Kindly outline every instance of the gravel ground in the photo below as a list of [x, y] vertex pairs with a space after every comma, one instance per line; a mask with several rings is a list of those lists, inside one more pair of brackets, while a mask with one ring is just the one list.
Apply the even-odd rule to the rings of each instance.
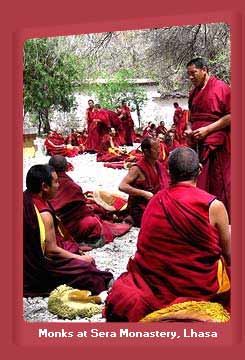
[[[118, 185], [127, 172], [123, 169], [121, 170], [105, 168], [102, 163], [96, 162], [96, 154], [83, 154], [76, 157], [67, 159], [74, 165], [74, 171], [69, 172], [69, 176], [73, 178], [82, 188], [84, 192], [88, 191], [92, 191], [98, 188], [109, 191], [121, 193], [118, 190]], [[93, 256], [99, 269], [103, 270], [107, 269], [113, 273], [115, 279], [126, 270], [126, 266], [129, 258], [135, 253], [138, 230], [137, 228], [131, 228], [129, 232], [123, 236], [115, 239], [112, 243], [106, 245], [101, 248], [90, 251], [89, 254]], [[72, 321], [59, 319], [56, 316], [49, 312], [47, 306], [48, 298], [35, 297], [37, 298], [24, 298], [23, 310], [25, 320], [31, 322], [55, 322]], [[32, 165], [47, 163], [50, 157], [44, 155], [39, 151], [35, 158], [24, 159], [23, 164], [23, 189], [25, 189], [25, 181], [26, 173]], [[78, 317], [72, 322], [106, 322], [99, 313], [91, 318], [82, 318]], [[128, 150], [132, 150], [131, 146]]]

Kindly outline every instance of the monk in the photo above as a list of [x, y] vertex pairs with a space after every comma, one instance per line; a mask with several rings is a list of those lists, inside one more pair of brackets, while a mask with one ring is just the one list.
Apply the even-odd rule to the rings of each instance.
[[156, 125], [153, 123], [151, 123], [149, 127], [145, 132], [143, 136], [143, 138], [147, 137], [151, 137], [156, 138], [157, 136]]
[[93, 111], [91, 116], [92, 118], [88, 131], [87, 150], [87, 151], [92, 152], [99, 152], [100, 150], [101, 145], [101, 141], [103, 137], [108, 131], [110, 127], [110, 122], [109, 117], [107, 113], [103, 108], [102, 110], [100, 104], [95, 104], [94, 107]]
[[143, 157], [142, 159], [132, 166], [130, 168], [127, 175], [124, 177], [119, 186], [119, 190], [129, 195], [128, 202], [128, 208], [127, 208], [129, 216], [124, 220], [134, 225], [132, 226], [140, 227], [143, 213], [149, 201], [160, 189], [168, 186], [168, 179], [165, 171], [158, 161], [159, 153], [159, 143], [157, 139], [147, 137], [142, 141], [141, 146]]
[[82, 154], [85, 150], [85, 146], [83, 141], [82, 140], [81, 136], [76, 130], [72, 129], [71, 128], [71, 133], [66, 137], [65, 142], [66, 145], [69, 144], [73, 146], [73, 147], [77, 147], [78, 149], [79, 154]]
[[125, 132], [125, 143], [127, 146], [131, 146], [133, 145], [134, 125], [133, 118], [132, 120], [130, 108], [127, 104], [127, 102], [126, 100], [122, 100], [121, 105], [117, 110], [117, 112], [119, 117], [122, 121], [122, 125]]
[[175, 130], [169, 130], [165, 135], [164, 139], [165, 149], [168, 155], [171, 151], [172, 151], [181, 144], [176, 140], [175, 134]]
[[92, 123], [94, 108], [94, 101], [91, 99], [89, 99], [88, 102], [88, 108], [86, 110], [85, 118], [87, 125], [87, 130], [89, 133], [89, 128], [91, 123]]
[[165, 135], [167, 132], [167, 127], [166, 129], [164, 121], [160, 121], [159, 127], [158, 125], [156, 128], [156, 135], [159, 136], [157, 135], [161, 134]]
[[174, 102], [173, 105], [175, 109], [173, 118], [173, 122], [177, 128], [178, 123], [179, 125], [180, 120], [182, 117], [183, 111], [182, 109], [177, 102]]
[[195, 151], [187, 147], [181, 147], [174, 150], [169, 157], [169, 168], [171, 179], [171, 186], [167, 189], [158, 192], [150, 201], [144, 213], [135, 256], [130, 259], [127, 266], [127, 272], [123, 273], [115, 282], [106, 300], [106, 315], [107, 321], [122, 321], [137, 322], [151, 312], [164, 308], [174, 303], [179, 303], [187, 301], [218, 301], [228, 308], [230, 284], [229, 278], [230, 252], [230, 241], [228, 217], [225, 207], [216, 197], [196, 187], [197, 178], [201, 168], [198, 157]]
[[157, 137], [157, 138], [159, 142], [159, 155], [158, 160], [165, 166], [166, 166], [169, 154], [169, 151], [167, 146], [164, 141], [165, 140], [165, 136], [161, 133], [159, 133]]
[[[107, 289], [113, 277], [110, 272], [98, 270], [92, 257], [82, 254], [79, 248], [79, 245], [74, 242], [74, 246], [70, 251], [60, 246], [60, 241], [58, 236], [64, 236], [64, 229], [60, 227], [62, 225], [56, 216], [54, 211], [48, 202], [56, 195], [59, 185], [57, 175], [53, 168], [48, 165], [33, 165], [27, 173], [26, 182], [27, 189], [24, 193], [24, 254], [24, 296], [46, 296], [59, 285], [66, 284], [75, 288], [89, 290], [93, 293], [97, 294]], [[72, 242], [71, 237], [64, 241]]]
[[230, 124], [231, 120], [230, 109], [230, 87], [224, 82], [209, 74], [207, 61], [202, 58], [194, 58], [187, 65], [187, 73], [194, 87], [189, 96], [189, 101], [190, 119], [185, 133], [189, 138], [191, 146], [198, 151], [200, 161], [203, 166], [203, 170], [198, 180], [197, 186], [213, 194], [224, 203], [230, 218]]
[[177, 124], [175, 128], [176, 140], [181, 144], [187, 146], [186, 136], [184, 135], [184, 131], [186, 130], [189, 119], [189, 111], [185, 109], [182, 111], [182, 115]]
[[56, 131], [51, 130], [45, 140], [44, 144], [46, 148], [47, 152], [47, 154], [52, 156], [58, 154], [69, 157], [73, 157], [79, 154], [79, 149], [77, 146], [73, 146], [70, 144], [65, 144], [65, 138], [60, 134]]
[[65, 227], [79, 244], [86, 245], [93, 248], [102, 246], [106, 243], [111, 242], [117, 236], [124, 235], [131, 227], [127, 224], [116, 224], [100, 219], [100, 217], [96, 215], [91, 207], [87, 205], [86, 199], [80, 186], [73, 181], [67, 174], [67, 162], [66, 158], [57, 155], [50, 158], [49, 163], [55, 170], [57, 174], [59, 183], [60, 185], [56, 195], [50, 202], [62, 221]]
[[117, 113], [117, 112], [107, 109], [105, 109], [108, 115], [111, 127], [115, 129], [116, 134], [115, 135], [116, 140], [119, 146], [120, 145], [125, 145], [125, 130], [124, 130], [122, 125], [122, 121], [119, 117]]
[[114, 128], [110, 128], [109, 133], [105, 134], [102, 139], [101, 142], [100, 150], [97, 154], [97, 161], [100, 162], [113, 162], [122, 161], [128, 158], [127, 151], [120, 148], [120, 145], [116, 136], [116, 132]]

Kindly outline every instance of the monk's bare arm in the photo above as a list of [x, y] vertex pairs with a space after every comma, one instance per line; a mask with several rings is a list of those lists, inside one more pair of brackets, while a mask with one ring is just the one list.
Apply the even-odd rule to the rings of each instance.
[[45, 228], [45, 255], [50, 258], [56, 257], [63, 258], [67, 258], [65, 259], [72, 258], [90, 262], [93, 260], [90, 256], [85, 255], [83, 256], [76, 254], [74, 254], [59, 247], [56, 242], [56, 237], [53, 219], [52, 215], [48, 212], [43, 212], [39, 215], [41, 215]]
[[136, 166], [134, 166], [129, 169], [128, 173], [121, 182], [119, 186], [119, 190], [128, 194], [128, 195], [135, 196], [140, 196], [145, 198], [148, 200], [154, 195], [150, 192], [135, 188], [136, 187], [131, 186], [131, 185], [135, 180], [141, 176], [142, 176], [140, 171], [138, 167]]
[[228, 266], [230, 265], [230, 235], [229, 224], [228, 215], [224, 205], [221, 201], [217, 200], [214, 200], [211, 204], [209, 210], [209, 219], [211, 224], [215, 227], [216, 227], [219, 233], [220, 239], [220, 243], [222, 250], [223, 255], [226, 261]]
[[193, 134], [194, 138], [200, 139], [204, 138], [209, 134], [219, 130], [221, 130], [229, 126], [230, 126], [231, 120], [231, 116], [229, 113], [218, 120], [204, 127], [200, 127], [200, 128], [193, 131]]

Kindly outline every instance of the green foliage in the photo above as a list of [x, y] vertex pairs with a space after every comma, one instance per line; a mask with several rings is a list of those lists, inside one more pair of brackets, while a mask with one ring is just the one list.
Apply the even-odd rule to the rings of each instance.
[[230, 53], [227, 51], [223, 51], [219, 53], [213, 58], [213, 59], [209, 61], [210, 65], [210, 69], [212, 74], [223, 80], [229, 84], [230, 82]]
[[139, 122], [140, 124], [140, 113], [147, 99], [146, 90], [135, 83], [135, 79], [136, 79], [134, 71], [130, 69], [122, 69], [111, 75], [106, 72], [98, 74], [100, 75], [101, 83], [94, 85], [90, 85], [90, 90], [94, 95], [102, 107], [105, 108], [114, 109], [119, 106], [122, 100], [124, 99], [129, 102], [131, 107], [132, 111], [136, 110], [137, 112]]
[[49, 127], [48, 118], [49, 112], [54, 110], [68, 112], [76, 108], [74, 92], [79, 80], [82, 68], [78, 58], [62, 47], [62, 38], [46, 38], [42, 39], [35, 39], [27, 40], [24, 45], [24, 113], [37, 114], [42, 121], [46, 120]]

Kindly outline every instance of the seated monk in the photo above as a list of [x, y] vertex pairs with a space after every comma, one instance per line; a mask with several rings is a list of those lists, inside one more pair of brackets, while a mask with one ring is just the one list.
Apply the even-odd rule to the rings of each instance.
[[158, 159], [165, 168], [167, 168], [167, 164], [168, 160], [169, 152], [168, 148], [164, 141], [165, 137], [162, 133], [159, 133], [157, 137], [157, 138], [159, 141], [160, 150], [159, 153], [159, 157]]
[[150, 123], [149, 121], [147, 125], [143, 130], [142, 136], [145, 137], [146, 133], [150, 130], [150, 125], [152, 124], [151, 120]]
[[156, 125], [153, 123], [151, 123], [149, 127], [145, 132], [143, 136], [143, 138], [147, 137], [151, 137], [156, 138], [157, 134], [156, 129]]
[[157, 160], [159, 155], [159, 143], [157, 139], [147, 137], [141, 142], [141, 147], [143, 154], [143, 158], [131, 166], [127, 174], [121, 182], [118, 189], [128, 194], [129, 195], [128, 204], [128, 208], [127, 208], [129, 216], [124, 220], [131, 223], [135, 226], [140, 227], [142, 216], [148, 202], [159, 190], [168, 186], [168, 180], [166, 171]]
[[52, 156], [58, 154], [69, 157], [73, 157], [77, 155], [78, 155], [79, 151], [78, 147], [74, 146], [70, 144], [65, 145], [65, 140], [63, 136], [57, 132], [55, 131], [50, 131], [49, 134], [45, 140], [44, 144], [46, 148], [47, 152], [48, 155]]
[[124, 235], [131, 227], [127, 224], [115, 224], [111, 222], [100, 219], [88, 205], [86, 199], [80, 186], [73, 181], [67, 174], [67, 159], [59, 155], [57, 155], [50, 158], [49, 163], [55, 170], [57, 174], [59, 183], [59, 188], [55, 197], [50, 201], [65, 227], [77, 242], [83, 245], [87, 245], [91, 247], [98, 247], [110, 242], [117, 236]]
[[[110, 272], [98, 270], [92, 257], [83, 254], [80, 250], [78, 244], [72, 241], [68, 234], [66, 240], [60, 232], [65, 230], [59, 227], [59, 222], [54, 211], [50, 206], [48, 201], [52, 199], [56, 194], [59, 186], [57, 175], [53, 168], [48, 165], [36, 165], [31, 167], [27, 174], [26, 181], [26, 185], [27, 189], [24, 193], [24, 214], [23, 218], [24, 226], [24, 296], [48, 296], [50, 292], [58, 286], [64, 284], [75, 287], [79, 289], [90, 290], [93, 294], [97, 294], [107, 289], [113, 277]], [[69, 246], [70, 250], [63, 246], [66, 241], [74, 246]]]
[[[97, 155], [97, 161], [100, 162], [108, 162], [121, 161], [126, 159], [130, 157], [127, 153], [126, 148], [125, 150], [120, 148], [116, 138], [116, 132], [114, 128], [110, 128], [109, 133], [105, 134], [102, 139], [101, 145], [101, 149]], [[135, 159], [133, 156], [131, 156], [132, 160]]]
[[160, 121], [160, 123], [158, 127], [156, 129], [156, 135], [159, 136], [157, 135], [161, 134], [165, 135], [167, 133], [167, 129], [166, 129], [164, 121]]
[[229, 307], [229, 297], [230, 283], [229, 278], [230, 252], [230, 238], [227, 212], [222, 202], [218, 201], [214, 196], [196, 187], [197, 178], [201, 168], [198, 157], [194, 150], [186, 147], [179, 147], [172, 152], [169, 157], [169, 168], [171, 179], [171, 184], [169, 188], [158, 192], [152, 199], [145, 210], [137, 243], [137, 250], [135, 256], [130, 259], [127, 266], [127, 272], [123, 273], [115, 282], [106, 300], [106, 317], [108, 321], [125, 321], [134, 322], [159, 309], [164, 310], [169, 305], [192, 301], [220, 302], [228, 311]]
[[82, 154], [85, 150], [85, 146], [83, 142], [82, 140], [81, 142], [81, 136], [78, 132], [73, 129], [71, 129], [71, 133], [66, 137], [65, 142], [66, 146], [68, 144], [74, 146], [72, 147], [76, 147], [78, 150], [79, 154]]
[[176, 140], [175, 135], [175, 128], [174, 126], [166, 133], [164, 138], [165, 148], [167, 152], [168, 153], [169, 153], [179, 146], [180, 146], [179, 142]]
[[109, 119], [111, 127], [115, 129], [116, 135], [115, 133], [115, 138], [119, 146], [125, 145], [125, 131], [123, 128], [122, 124], [122, 120], [121, 120], [116, 112], [108, 109], [103, 109], [107, 112]]

